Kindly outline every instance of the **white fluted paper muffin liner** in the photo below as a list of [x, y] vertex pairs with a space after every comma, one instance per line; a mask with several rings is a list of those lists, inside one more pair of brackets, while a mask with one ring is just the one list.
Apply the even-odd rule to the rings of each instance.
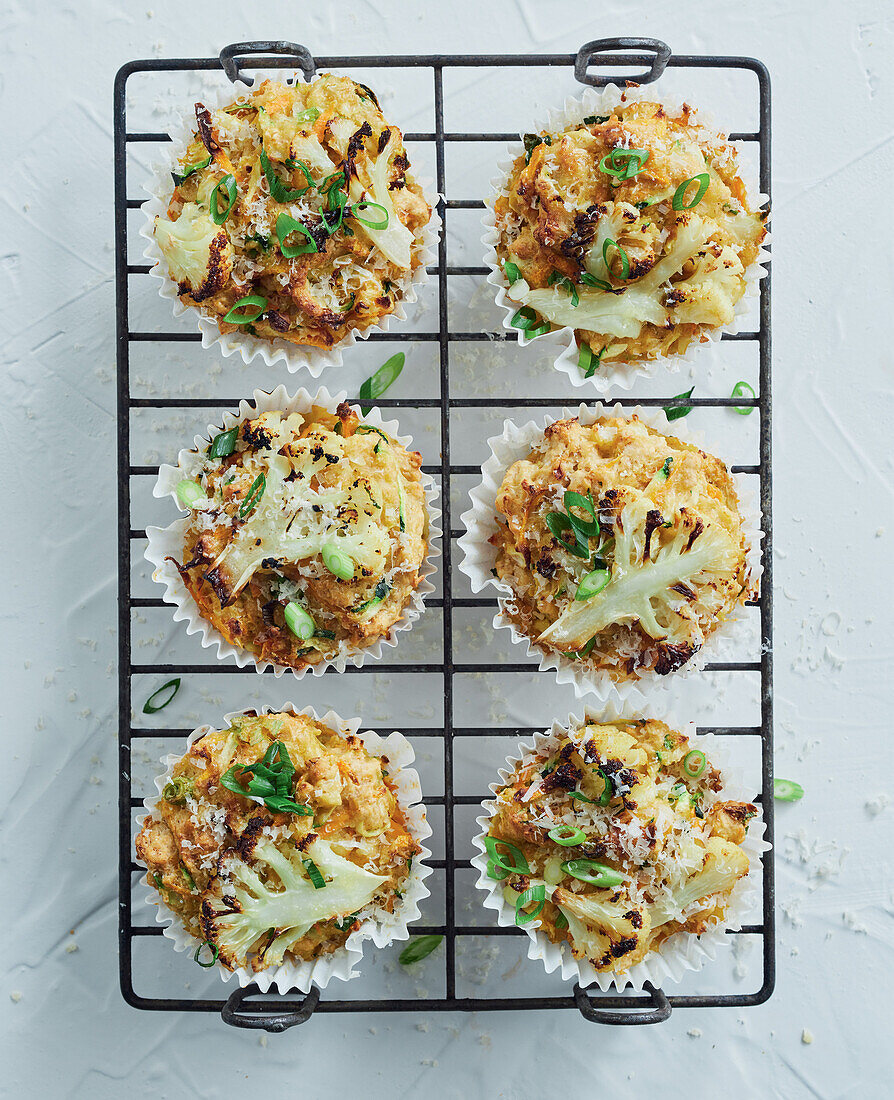
[[[168, 272], [167, 263], [155, 239], [154, 230], [156, 217], [166, 215], [172, 191], [171, 174], [195, 133], [194, 115], [181, 111], [170, 128], [170, 155], [151, 166], [151, 177], [143, 186], [149, 198], [142, 206], [147, 219], [139, 231], [147, 243], [142, 255], [153, 264], [149, 275], [158, 282], [159, 296], [171, 303], [176, 318], [191, 310], [195, 316], [203, 348], [216, 347], [225, 358], [238, 353], [246, 365], [258, 356], [269, 366], [281, 361], [290, 372], [305, 370], [316, 379], [324, 369], [341, 366], [343, 350], [376, 331], [388, 332], [392, 320], [407, 321], [405, 307], [418, 301], [419, 288], [429, 281], [427, 266], [436, 262], [441, 220], [437, 212], [438, 196], [430, 191], [431, 180], [416, 179], [433, 212], [429, 222], [414, 234], [415, 239], [421, 242], [418, 267], [396, 282], [401, 294], [394, 309], [377, 323], [362, 330], [355, 328], [331, 348], [318, 348], [308, 345], [298, 345], [282, 339], [271, 340], [259, 338], [241, 330], [222, 334], [215, 319], [202, 313], [200, 309], [184, 304], [179, 298], [177, 285]], [[202, 92], [202, 102], [212, 110], [221, 109], [252, 90], [241, 80], [225, 86], [208, 88]], [[295, 74], [296, 81], [307, 82], [300, 71]]]
[[[502, 434], [487, 440], [492, 454], [482, 466], [482, 482], [470, 491], [471, 507], [460, 517], [466, 529], [459, 541], [464, 556], [459, 568], [471, 581], [472, 592], [479, 593], [489, 585], [498, 591], [498, 608], [492, 626], [509, 630], [513, 642], [527, 646], [527, 656], [538, 657], [540, 671], [554, 671], [557, 684], [571, 684], [578, 699], [592, 693], [602, 702], [627, 699], [635, 688], [643, 692], [664, 689], [701, 670], [710, 661], [722, 659], [723, 652], [734, 639], [748, 611], [740, 605], [712, 630], [699, 651], [677, 670], [663, 677], [652, 671], [637, 670], [635, 679], [616, 682], [605, 672], [588, 670], [583, 662], [573, 661], [553, 651], [545, 650], [519, 631], [504, 613], [504, 606], [515, 597], [510, 587], [493, 575], [497, 552], [488, 540], [498, 530], [495, 502], [505, 473], [513, 463], [527, 456], [554, 418], [550, 417], [518, 426], [511, 420], [504, 421]], [[643, 423], [668, 436], [675, 437], [719, 458], [723, 451], [706, 442], [701, 432], [688, 430], [679, 419], [671, 423], [662, 409], [626, 408], [599, 403], [580, 405], [574, 413], [564, 410], [562, 416], [577, 415], [584, 426], [608, 417], [628, 418], [636, 414]], [[732, 473], [746, 540], [747, 583], [750, 590], [756, 590], [763, 570], [760, 541], [763, 537], [759, 500], [743, 474]]]
[[[274, 985], [283, 994], [295, 989], [308, 993], [313, 984], [323, 990], [333, 977], [346, 981], [360, 973], [354, 968], [360, 963], [366, 942], [371, 940], [378, 950], [410, 937], [409, 925], [420, 918], [419, 903], [431, 894], [423, 882], [434, 870], [424, 862], [432, 853], [421, 843], [433, 833], [427, 821], [419, 777], [412, 765], [415, 760], [414, 750], [404, 736], [396, 731], [384, 738], [372, 730], [360, 731], [361, 718], [346, 720], [330, 710], [320, 718], [312, 707], [299, 709], [288, 701], [278, 708], [267, 706], [228, 713], [223, 718], [223, 729], [244, 713], [289, 713], [309, 716], [346, 736], [356, 734], [373, 757], [387, 757], [389, 776], [396, 785], [397, 800], [405, 815], [408, 831], [421, 846], [421, 852], [414, 859], [398, 904], [392, 914], [380, 906], [370, 906], [361, 911], [361, 926], [349, 935], [342, 948], [311, 961], [285, 962], [277, 968], [255, 972], [243, 967], [232, 972], [216, 961], [214, 968], [226, 983], [235, 977], [241, 987], [254, 983], [265, 993]], [[178, 916], [165, 904], [158, 891], [151, 889], [144, 900], [155, 909], [156, 923], [163, 926], [163, 936], [172, 941], [175, 952], [194, 951], [205, 942], [188, 932]], [[198, 739], [215, 727], [203, 726], [189, 734], [183, 754], [169, 754], [162, 759], [165, 771], [155, 779], [157, 793], [143, 801], [146, 813], [137, 817], [138, 828], [154, 815], [165, 785], [170, 781], [173, 768]], [[138, 866], [145, 867], [145, 863], [137, 858]]]
[[[153, 565], [153, 579], [165, 586], [163, 600], [174, 607], [173, 621], [185, 621], [187, 634], [200, 634], [203, 648], [216, 647], [220, 660], [233, 659], [241, 668], [254, 663], [259, 674], [270, 668], [277, 677], [288, 671], [300, 678], [306, 674], [321, 675], [331, 667], [342, 673], [349, 663], [359, 668], [368, 659], [381, 660], [384, 646], [397, 646], [399, 633], [411, 629], [424, 610], [425, 597], [436, 591], [429, 578], [437, 571], [440, 554], [440, 511], [435, 502], [440, 491], [432, 476], [420, 471], [428, 523], [426, 556], [420, 571], [420, 580], [401, 616], [386, 635], [363, 649], [353, 650], [343, 641], [340, 651], [328, 659], [298, 669], [259, 659], [249, 651], [235, 647], [207, 620], [201, 616], [178, 571], [168, 557], [180, 560], [191, 515], [176, 498], [176, 486], [182, 475], [178, 468], [192, 453], [188, 447], [179, 451], [177, 467], [162, 463], [153, 492], [156, 498], [170, 497], [185, 516], [164, 528], [146, 527], [147, 543], [144, 557]], [[333, 411], [346, 397], [344, 390], [332, 395], [323, 387], [313, 395], [303, 388], [292, 396], [281, 384], [270, 393], [255, 389], [251, 402], [243, 400], [236, 412], [226, 412], [218, 424], [209, 424], [206, 437], [196, 435], [192, 450], [206, 447], [210, 438], [221, 430], [227, 430], [245, 418], [269, 411], [308, 414], [314, 405]], [[400, 434], [397, 420], [383, 420], [380, 410], [373, 408], [362, 415], [363, 420], [391, 435], [408, 450], [412, 446], [412, 437]]]
[[[628, 362], [611, 360], [604, 364], [587, 380], [578, 365], [579, 352], [573, 328], [566, 326], [533, 338], [556, 350], [555, 368], [568, 376], [575, 387], [593, 386], [604, 395], [614, 389], [629, 390], [638, 377], [651, 377], [661, 367], [675, 373], [695, 359], [703, 347], [716, 346], [724, 333], [735, 334], [748, 328], [754, 317], [753, 302], [759, 295], [759, 282], [767, 273], [765, 265], [769, 260], [769, 233], [765, 238], [757, 259], [745, 271], [746, 291], [736, 304], [733, 322], [704, 333], [706, 340], [694, 340], [682, 355], [661, 356], [653, 360]], [[620, 102], [660, 101], [670, 116], [681, 114], [682, 99], [674, 96], [657, 95], [653, 87], [627, 88], [609, 85], [600, 91], [589, 87], [578, 97], [567, 97], [562, 108], [552, 109], [532, 122], [529, 132], [547, 131], [554, 134], [581, 122], [586, 116], [610, 113]], [[514, 334], [523, 346], [532, 341], [528, 334], [514, 328], [510, 320], [521, 304], [508, 297], [509, 285], [501, 266], [497, 251], [500, 234], [496, 226], [494, 204], [497, 198], [506, 192], [506, 184], [515, 160], [525, 152], [520, 140], [510, 145], [491, 182], [492, 190], [482, 219], [485, 262], [489, 269], [486, 281], [496, 288], [496, 303], [504, 310], [503, 329]], [[770, 198], [760, 191], [755, 166], [744, 152], [745, 142], [729, 142], [740, 153], [738, 167], [752, 210], [762, 209]], [[695, 121], [713, 136], [726, 140], [726, 133], [719, 130], [707, 112], [700, 109], [694, 115]]]
[[[678, 931], [625, 973], [598, 972], [587, 959], [574, 959], [569, 946], [552, 943], [536, 919], [523, 927], [529, 939], [528, 959], [541, 960], [548, 974], [559, 968], [563, 979], [577, 981], [583, 988], [595, 983], [604, 993], [614, 986], [620, 992], [628, 985], [638, 992], [648, 980], [655, 988], [670, 982], [678, 982], [689, 972], [700, 970], [705, 963], [716, 958], [719, 948], [726, 940], [726, 930], [738, 930], [760, 902], [762, 886], [762, 855], [772, 848], [764, 838], [765, 824], [758, 804], [758, 816], [752, 819], [741, 847], [749, 859], [749, 873], [735, 884], [724, 920], [711, 926], [701, 935]], [[648, 715], [628, 704], [607, 704], [598, 709], [586, 707], [581, 717], [571, 714], [564, 724], [554, 721], [550, 730], [534, 734], [533, 741], [520, 743], [516, 755], [509, 756], [498, 773], [499, 781], [488, 785], [494, 795], [508, 781], [522, 759], [554, 748], [567, 729], [591, 721], [609, 723], [619, 718], [648, 717], [659, 719], [689, 738], [691, 746], [704, 752], [710, 762], [721, 771], [724, 783], [722, 791], [711, 796], [711, 804], [718, 799], [752, 801], [757, 790], [746, 782], [741, 770], [731, 764], [722, 738], [711, 734], [697, 735], [694, 722], [682, 721], [662, 706], [650, 707]], [[500, 927], [515, 927], [515, 908], [503, 898], [503, 884], [487, 875], [488, 856], [483, 842], [498, 804], [495, 798], [481, 803], [485, 813], [475, 820], [481, 832], [472, 840], [477, 852], [470, 863], [480, 872], [475, 886], [485, 894], [482, 905], [496, 914]]]

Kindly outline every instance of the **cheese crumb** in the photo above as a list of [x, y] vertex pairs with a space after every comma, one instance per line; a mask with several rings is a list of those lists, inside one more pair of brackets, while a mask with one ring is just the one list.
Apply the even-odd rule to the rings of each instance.
[[698, 1038], [702, 1036], [702, 1032], [700, 1028], [695, 1027], [687, 1030], [687, 1035], [692, 1038]]
[[801, 1042], [805, 1045], [809, 1045], [813, 1043], [814, 1039], [812, 1032], [811, 1032], [806, 1028], [802, 1030], [801, 1037]]
[[10, 992], [10, 1000], [14, 1003], [18, 1003], [22, 998], [23, 994], [19, 990], [14, 990]]

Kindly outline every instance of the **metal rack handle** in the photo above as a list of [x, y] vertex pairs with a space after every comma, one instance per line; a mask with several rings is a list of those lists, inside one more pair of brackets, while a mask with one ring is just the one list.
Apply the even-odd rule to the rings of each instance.
[[[578, 52], [574, 66], [574, 75], [579, 82], [602, 88], [610, 83], [627, 82], [642, 84], [654, 82], [663, 74], [671, 55], [671, 48], [661, 40], [649, 38], [629, 38], [625, 37], [595, 40], [583, 45]], [[621, 65], [633, 60], [647, 63], [649, 53], [653, 54], [649, 69], [645, 72], [626, 77], [611, 76], [588, 73], [588, 66], [595, 63]], [[625, 53], [608, 53], [615, 50], [633, 51], [636, 56], [630, 57]]]
[[316, 73], [316, 63], [310, 51], [302, 45], [284, 41], [274, 41], [260, 42], [256, 41], [231, 44], [224, 47], [219, 55], [221, 65], [228, 78], [234, 83], [240, 80], [250, 87], [254, 85], [254, 78], [243, 74], [241, 70], [240, 61], [246, 54], [273, 54], [293, 56], [309, 82]]
[[640, 1025], [662, 1023], [671, 1016], [672, 1009], [667, 997], [660, 988], [656, 989], [650, 982], [644, 982], [643, 990], [648, 993], [654, 1007], [650, 1009], [612, 1010], [597, 1008], [584, 989], [575, 983], [573, 994], [576, 1006], [584, 1018], [591, 1022], [612, 1025]]
[[241, 1008], [246, 999], [261, 992], [255, 983], [236, 990], [229, 997], [221, 1010], [221, 1018], [227, 1025], [254, 1030], [262, 1030], [272, 1033], [281, 1033], [294, 1026], [304, 1023], [311, 1017], [319, 1002], [320, 992], [316, 986], [312, 986], [297, 1011], [277, 1014], [259, 1009], [257, 1013], [241, 1012]]

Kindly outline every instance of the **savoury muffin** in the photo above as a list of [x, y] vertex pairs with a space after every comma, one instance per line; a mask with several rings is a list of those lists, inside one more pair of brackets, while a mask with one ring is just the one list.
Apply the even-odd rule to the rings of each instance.
[[218, 111], [196, 103], [196, 129], [175, 171], [166, 214], [156, 217], [152, 232], [183, 303], [215, 321], [222, 333], [243, 332], [268, 341], [279, 340], [310, 347], [331, 348], [357, 329], [362, 332], [392, 313], [404, 294], [411, 274], [422, 264], [423, 232], [432, 212], [412, 174], [400, 130], [385, 121], [373, 92], [349, 78], [326, 73], [309, 84], [288, 85], [267, 80], [245, 97]]
[[736, 304], [746, 292], [746, 269], [758, 259], [767, 214], [753, 208], [737, 168], [737, 151], [728, 141], [698, 125], [688, 104], [676, 112], [655, 102], [622, 103], [603, 115], [590, 115], [560, 131], [524, 135], [525, 153], [517, 157], [494, 205], [497, 259], [505, 274], [510, 302], [519, 307], [510, 323], [532, 337], [560, 328], [573, 329], [580, 348], [579, 365], [588, 377], [610, 362], [631, 363], [684, 354], [690, 344], [733, 322]]
[[725, 921], [734, 887], [749, 871], [749, 855], [741, 848], [757, 808], [751, 803], [723, 800], [723, 778], [701, 749], [692, 747], [686, 737], [660, 721], [641, 719], [600, 724], [591, 721], [564, 729], [558, 727], [524, 755], [498, 790], [482, 845], [488, 856], [486, 877], [479, 885], [493, 891], [492, 881], [504, 882], [503, 901], [515, 911], [515, 923], [522, 927], [537, 919], [541, 931], [555, 944], [569, 943], [573, 956], [599, 972], [624, 974], [678, 932], [698, 935]]
[[277, 713], [260, 716], [249, 710], [224, 730], [203, 733], [174, 766], [152, 813], [145, 820], [136, 841], [136, 854], [148, 868], [147, 880], [188, 933], [208, 945], [212, 957], [228, 970], [261, 970], [314, 959], [337, 951], [365, 920], [396, 911], [414, 859], [422, 850], [409, 829], [386, 756], [371, 755], [359, 736], [340, 733], [306, 714]]
[[387, 432], [360, 419], [345, 402], [333, 412], [312, 405], [307, 413], [267, 411], [244, 417], [200, 449], [182, 453], [172, 478], [179, 501], [192, 512], [183, 536], [182, 563], [173, 561], [200, 615], [233, 646], [259, 661], [298, 669], [364, 651], [401, 624], [411, 604], [418, 604], [430, 534], [420, 453], [409, 451]]
[[495, 549], [494, 576], [512, 592], [501, 601], [503, 617], [544, 652], [571, 659], [584, 673], [599, 671], [616, 682], [631, 681], [651, 672], [663, 676], [685, 666], [713, 631], [752, 593], [746, 555], [747, 545], [734, 484], [725, 465], [717, 458], [645, 424], [635, 414], [629, 418], [608, 416], [585, 426], [577, 417], [552, 422], [526, 457], [506, 469], [495, 501], [497, 530], [489, 539]]

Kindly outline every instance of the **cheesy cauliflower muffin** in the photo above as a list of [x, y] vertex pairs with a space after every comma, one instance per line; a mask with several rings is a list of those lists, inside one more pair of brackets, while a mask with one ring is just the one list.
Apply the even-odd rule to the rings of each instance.
[[393, 912], [419, 847], [408, 829], [385, 758], [371, 755], [357, 735], [343, 735], [308, 716], [283, 713], [262, 715], [247, 712], [226, 729], [203, 734], [174, 766], [157, 805], [136, 838], [136, 853], [148, 868], [147, 880], [190, 934], [206, 943], [213, 957], [229, 970], [245, 967], [257, 971], [290, 961], [310, 960], [337, 950], [375, 909]]
[[757, 807], [749, 803], [722, 800], [723, 779], [701, 750], [692, 748], [686, 737], [660, 721], [643, 719], [602, 725], [592, 722], [561, 732], [525, 754], [509, 779], [496, 793], [496, 805], [484, 843], [488, 856], [487, 875], [504, 883], [504, 900], [516, 910], [516, 924], [523, 926], [535, 920], [553, 943], [569, 942], [573, 955], [603, 972], [625, 972], [678, 932], [697, 934], [724, 920], [734, 885], [749, 871], [749, 858], [741, 846]]
[[245, 331], [257, 337], [325, 348], [336, 344], [354, 329], [365, 330], [392, 312], [403, 294], [409, 276], [421, 264], [422, 232], [432, 213], [411, 173], [400, 130], [386, 122], [372, 91], [348, 78], [327, 73], [308, 84], [291, 86], [267, 80], [253, 93], [218, 111], [196, 103], [196, 131], [177, 168], [166, 216], [155, 219], [154, 235], [182, 301], [217, 321], [221, 332]]
[[205, 450], [189, 452], [178, 467], [177, 497], [191, 512], [183, 544], [183, 564], [174, 563], [199, 612], [231, 645], [249, 652], [257, 659], [298, 669], [365, 648], [389, 634], [419, 587], [428, 546], [428, 518], [418, 452], [410, 452], [387, 433], [360, 420], [345, 402], [333, 413], [315, 405], [309, 415], [265, 411], [216, 435]]
[[698, 126], [688, 105], [673, 117], [658, 103], [638, 102], [616, 106], [609, 116], [590, 116], [560, 133], [526, 134], [524, 155], [518, 157], [495, 204], [498, 256], [509, 284], [508, 297], [520, 306], [511, 323], [532, 336], [567, 326], [575, 330], [580, 350], [579, 364], [588, 376], [610, 361], [633, 362], [683, 354], [693, 341], [705, 340], [709, 331], [732, 323], [736, 304], [746, 291], [745, 271], [758, 258], [766, 214], [751, 208], [738, 168], [734, 146]]
[[504, 616], [542, 650], [556, 652], [617, 681], [631, 680], [646, 673], [669, 674], [684, 665], [725, 618], [750, 595], [744, 533], [735, 488], [725, 465], [715, 457], [646, 425], [636, 417], [607, 417], [585, 427], [576, 417], [557, 421], [546, 427], [542, 441], [507, 470], [496, 498], [498, 529], [489, 539], [496, 549], [495, 576], [513, 592], [501, 601]]

